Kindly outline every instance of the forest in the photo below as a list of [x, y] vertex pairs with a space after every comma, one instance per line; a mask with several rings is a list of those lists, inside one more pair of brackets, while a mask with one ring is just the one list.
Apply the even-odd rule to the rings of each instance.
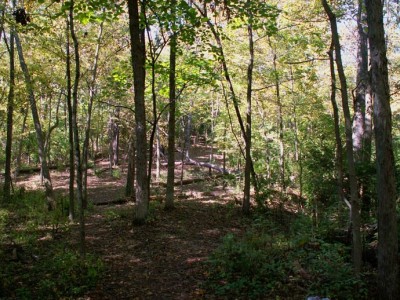
[[400, 4], [398, 0], [123, 0], [5, 0], [0, 2], [0, 144], [4, 151], [0, 151], [0, 299], [398, 299], [400, 294], [398, 267], [398, 192], [400, 188], [400, 29]]

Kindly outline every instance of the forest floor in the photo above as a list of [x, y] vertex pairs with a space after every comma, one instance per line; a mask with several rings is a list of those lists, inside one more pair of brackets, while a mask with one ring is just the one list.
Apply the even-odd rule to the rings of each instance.
[[[221, 243], [223, 237], [228, 233], [242, 234], [251, 220], [242, 217], [235, 189], [226, 187], [224, 180], [209, 177], [208, 170], [194, 166], [184, 166], [184, 178], [204, 178], [204, 181], [176, 187], [175, 209], [171, 211], [163, 210], [164, 189], [159, 186], [152, 188], [149, 219], [147, 223], [141, 226], [132, 226], [134, 203], [124, 199], [125, 171], [123, 167], [110, 172], [106, 161], [99, 161], [89, 174], [88, 183], [89, 202], [93, 203], [86, 216], [86, 245], [88, 253], [94, 254], [100, 258], [105, 267], [105, 272], [95, 288], [87, 292], [83, 299], [195, 299], [214, 298], [213, 295], [207, 295], [203, 286], [208, 274], [206, 259]], [[67, 171], [51, 171], [54, 189], [60, 193], [67, 193], [69, 179]], [[31, 175], [19, 179], [18, 184], [28, 189], [36, 189], [39, 184], [39, 175]], [[198, 148], [193, 151], [195, 159], [207, 161], [210, 149], [206, 147]], [[74, 245], [78, 240], [78, 227], [76, 224], [67, 239]], [[180, 178], [180, 166], [177, 166], [176, 179]], [[123, 199], [122, 204], [111, 204]]]

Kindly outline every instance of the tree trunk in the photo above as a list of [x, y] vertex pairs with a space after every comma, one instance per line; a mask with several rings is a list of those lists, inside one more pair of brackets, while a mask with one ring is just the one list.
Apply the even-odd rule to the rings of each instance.
[[119, 155], [119, 127], [118, 123], [119, 117], [119, 108], [116, 108], [112, 115], [110, 115], [109, 126], [109, 150], [110, 170], [113, 169], [111, 168], [118, 165]]
[[279, 76], [278, 74], [276, 61], [277, 59], [276, 53], [274, 53], [273, 62], [275, 77], [276, 101], [277, 99], [277, 112], [279, 132], [279, 146], [280, 150], [279, 159], [279, 166], [280, 172], [279, 170], [280, 178], [281, 194], [283, 194], [286, 188], [285, 181], [285, 159], [284, 152], [283, 119], [282, 105], [280, 93], [280, 87]]
[[29, 70], [24, 58], [22, 46], [19, 38], [18, 33], [15, 33], [15, 40], [17, 51], [19, 56], [19, 60], [22, 71], [24, 75], [25, 83], [28, 93], [31, 109], [36, 135], [38, 146], [38, 154], [41, 167], [43, 174], [45, 190], [45, 193], [49, 211], [53, 211], [56, 207], [56, 203], [49, 170], [48, 165], [45, 149], [44, 138], [41, 125], [36, 103], [35, 95], [33, 87], [33, 83], [30, 75]]
[[[165, 209], [174, 209], [174, 193], [175, 161], [175, 126], [176, 120], [175, 116], [176, 104], [176, 61], [177, 39], [176, 33], [172, 31], [172, 35], [170, 41], [170, 58], [169, 81], [169, 109], [168, 132], [168, 160], [167, 181], [166, 198], [165, 205]], [[175, 22], [176, 8], [176, 0], [171, 0], [170, 3], [171, 17], [174, 21], [172, 27], [173, 27]]]
[[130, 198], [134, 197], [135, 177], [135, 162], [136, 158], [135, 145], [135, 140], [132, 136], [129, 144], [128, 155], [128, 162], [127, 179], [125, 189], [125, 196]]
[[341, 49], [337, 27], [336, 15], [332, 11], [326, 0], [321, 0], [330, 22], [332, 37], [332, 42], [335, 49], [336, 59], [336, 63], [340, 82], [340, 86], [345, 123], [346, 143], [346, 150], [350, 185], [351, 203], [352, 234], [353, 238], [353, 264], [355, 273], [358, 275], [361, 270], [362, 264], [362, 248], [360, 228], [361, 224], [359, 207], [360, 208], [358, 196], [358, 190], [355, 166], [353, 153], [352, 124], [349, 107], [347, 89], [347, 84], [341, 57]]
[[[184, 130], [184, 141], [185, 157], [186, 159], [190, 158], [191, 137], [192, 127], [192, 114], [193, 113], [189, 112], [188, 113], [186, 116], [186, 120]], [[191, 100], [191, 108], [194, 105], [193, 100]]]
[[[253, 78], [254, 56], [254, 51], [253, 28], [252, 26], [253, 18], [249, 8], [248, 24], [247, 27], [248, 32], [249, 50], [249, 60], [247, 72], [247, 98], [246, 121], [246, 132], [245, 139], [246, 137], [245, 148], [245, 162], [244, 185], [244, 193], [242, 206], [242, 210], [244, 214], [250, 214], [250, 207], [251, 169], [252, 164], [251, 153], [251, 146], [252, 138], [251, 140], [252, 131], [251, 133], [252, 119], [252, 90]], [[250, 0], [247, 0], [246, 6], [250, 6]]]
[[70, 145], [69, 152], [69, 215], [69, 220], [73, 221], [75, 218], [75, 193], [74, 189], [75, 175], [74, 145], [73, 130], [73, 125], [72, 94], [71, 66], [70, 41], [70, 27], [68, 18], [67, 16], [66, 25], [66, 67], [67, 89], [67, 95], [68, 125], [68, 137]]
[[18, 143], [18, 152], [16, 158], [15, 174], [15, 178], [18, 176], [21, 168], [21, 159], [23, 147], [23, 136], [27, 127], [26, 124], [27, 119], [29, 110], [27, 109], [22, 108], [21, 111], [23, 114], [23, 121], [22, 123], [20, 137]]
[[[134, 223], [141, 224], [145, 222], [148, 212], [148, 187], [147, 182], [148, 178], [147, 169], [147, 147], [146, 130], [145, 91], [145, 58], [146, 54], [145, 47], [145, 38], [144, 29], [142, 28], [139, 13], [139, 0], [128, 0], [129, 22], [129, 26], [131, 41], [131, 59], [134, 79], [135, 101], [135, 113], [136, 149], [136, 189], [135, 193], [136, 197], [136, 207]], [[141, 6], [141, 15], [145, 16], [145, 9], [146, 1], [143, 0]]]
[[342, 140], [340, 134], [340, 128], [339, 111], [338, 106], [336, 100], [336, 79], [334, 63], [334, 57], [333, 53], [334, 49], [333, 43], [328, 53], [330, 61], [331, 85], [331, 102], [333, 110], [334, 122], [334, 126], [336, 146], [336, 158], [335, 162], [336, 170], [337, 183], [338, 197], [341, 202], [346, 200], [345, 199], [343, 187], [343, 155], [342, 148], [343, 150]]
[[395, 165], [392, 142], [392, 119], [390, 103], [390, 94], [388, 78], [388, 63], [386, 53], [385, 35], [383, 21], [383, 6], [381, 1], [366, 0], [366, 4], [368, 28], [368, 34], [370, 49], [371, 82], [372, 92], [374, 103], [374, 124], [376, 150], [377, 172], [378, 227], [378, 289], [379, 299], [398, 299], [398, 240], [397, 229], [396, 196]]
[[160, 177], [160, 172], [161, 148], [162, 147], [161, 145], [159, 132], [158, 125], [156, 128], [156, 164], [156, 181], [159, 181]]
[[74, 149], [76, 168], [77, 201], [78, 202], [79, 212], [80, 252], [81, 256], [85, 257], [86, 253], [85, 240], [85, 218], [84, 214], [83, 191], [83, 186], [82, 161], [80, 148], [79, 133], [77, 120], [78, 102], [78, 90], [80, 78], [80, 60], [79, 45], [77, 37], [75, 33], [74, 24], [74, 17], [73, 13], [74, 5], [74, 1], [71, 1], [70, 12], [69, 10], [70, 24], [70, 31], [74, 46], [75, 62], [75, 75], [73, 88], [72, 93], [72, 121], [73, 131]]
[[[11, 174], [12, 150], [13, 128], [14, 97], [15, 83], [15, 54], [14, 27], [12, 26], [10, 30], [9, 49], [9, 80], [10, 78], [7, 106], [7, 135], [6, 139], [5, 160], [5, 173], [3, 193], [3, 199], [5, 203], [10, 202], [11, 196], [12, 177]], [[13, 0], [13, 7], [15, 7], [15, 4]]]
[[[358, 170], [362, 170], [364, 166], [369, 165], [371, 158], [371, 141], [372, 137], [371, 118], [371, 107], [370, 83], [368, 71], [368, 37], [366, 32], [364, 23], [366, 18], [365, 5], [364, 0], [358, 0], [357, 25], [357, 74], [354, 101], [353, 134], [353, 147], [356, 166]], [[359, 177], [363, 177], [359, 184], [359, 191], [361, 199], [361, 207], [362, 215], [368, 218], [371, 208], [371, 196], [369, 192], [369, 187], [371, 182], [369, 174], [359, 173]]]
[[103, 29], [104, 21], [102, 21], [100, 25], [98, 34], [97, 38], [97, 42], [95, 51], [95, 55], [92, 67], [92, 76], [91, 81], [89, 85], [89, 100], [87, 114], [85, 132], [83, 147], [83, 159], [82, 163], [83, 173], [83, 204], [84, 208], [87, 208], [87, 172], [88, 168], [89, 146], [90, 137], [92, 114], [93, 102], [96, 96], [97, 88], [97, 76], [98, 64], [100, 53], [100, 47], [103, 33]]
[[[235, 92], [229, 71], [226, 60], [220, 35], [215, 26], [212, 22], [208, 20], [207, 23], [214, 37], [218, 47], [219, 55], [219, 59], [222, 65], [224, 76], [228, 84], [232, 102], [234, 107], [236, 116], [240, 127], [243, 139], [246, 143], [247, 139], [245, 126], [239, 108], [239, 102]], [[254, 188], [256, 193], [258, 193], [258, 183], [257, 176], [255, 172], [254, 167], [252, 160], [251, 161], [251, 174], [253, 181]], [[201, 9], [194, 1], [193, 4], [201, 15], [204, 17], [208, 17], [205, 9]], [[245, 153], [242, 152], [242, 154], [245, 158]]]

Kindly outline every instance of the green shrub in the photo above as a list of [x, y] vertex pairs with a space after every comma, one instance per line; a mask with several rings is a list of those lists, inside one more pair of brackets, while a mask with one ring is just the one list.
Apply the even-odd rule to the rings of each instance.
[[58, 298], [68, 296], [78, 296], [91, 287], [95, 285], [102, 272], [103, 268], [101, 261], [90, 255], [86, 256], [84, 260], [79, 257], [76, 253], [68, 251], [63, 253], [57, 254], [53, 259], [38, 267], [38, 271], [46, 275], [45, 279], [39, 282], [37, 294], [41, 299], [50, 298]]
[[68, 297], [76, 297], [83, 294], [85, 291], [94, 286], [101, 275], [104, 268], [100, 260], [92, 256], [87, 256], [83, 261], [76, 252], [69, 251], [60, 253], [56, 253], [53, 258], [47, 258], [42, 261], [35, 264], [30, 271], [19, 279], [25, 284], [16, 288], [15, 292], [19, 299], [58, 299]]
[[[347, 246], [339, 243], [327, 243], [310, 234], [306, 234], [307, 230], [293, 232], [287, 236], [277, 235], [276, 231], [270, 229], [274, 226], [268, 221], [261, 221], [257, 218], [255, 224], [244, 237], [240, 238], [230, 234], [225, 237], [222, 244], [211, 256], [208, 261], [209, 273], [206, 288], [213, 294], [229, 298], [272, 299], [278, 297], [294, 299], [303, 299], [310, 295], [317, 295], [327, 297], [331, 299], [367, 299], [367, 287], [362, 280], [354, 276], [350, 262], [350, 252]], [[293, 227], [297, 228], [300, 224], [304, 225], [310, 223], [303, 219], [298, 223], [294, 223]], [[268, 227], [261, 225], [268, 223]], [[353, 294], [356, 289], [358, 294]]]

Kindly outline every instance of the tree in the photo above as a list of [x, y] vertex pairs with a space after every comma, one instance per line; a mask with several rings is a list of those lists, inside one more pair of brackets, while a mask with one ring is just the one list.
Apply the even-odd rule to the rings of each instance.
[[346, 144], [346, 150], [349, 176], [351, 200], [351, 212], [353, 247], [353, 262], [355, 273], [357, 274], [361, 271], [362, 261], [362, 249], [360, 227], [360, 219], [358, 190], [353, 150], [352, 129], [352, 125], [349, 107], [348, 98], [347, 84], [341, 56], [341, 49], [337, 25], [336, 17], [326, 0], [322, 0], [322, 3], [330, 22], [332, 37], [332, 42], [335, 50], [336, 58], [336, 64], [340, 83], [340, 87], [345, 124]]
[[250, 183], [252, 160], [251, 156], [252, 130], [252, 95], [253, 79], [254, 57], [254, 48], [253, 25], [253, 14], [251, 8], [251, 4], [250, 0], [247, 0], [245, 7], [248, 13], [247, 17], [248, 19], [247, 30], [249, 46], [249, 61], [247, 69], [247, 100], [246, 119], [245, 152], [245, 163], [244, 186], [244, 195], [243, 199], [242, 210], [245, 214], [249, 214], [250, 210], [250, 195], [251, 181]]
[[148, 213], [147, 162], [147, 150], [146, 127], [145, 94], [145, 58], [146, 54], [145, 49], [145, 29], [142, 24], [139, 12], [139, 2], [141, 5], [141, 15], [144, 16], [146, 1], [132, 0], [128, 0], [129, 27], [131, 44], [131, 60], [134, 80], [135, 120], [136, 146], [136, 185], [135, 190], [136, 206], [134, 223], [141, 224], [145, 222]]
[[356, 85], [354, 99], [353, 135], [353, 142], [354, 156], [359, 180], [361, 204], [361, 210], [365, 216], [370, 213], [371, 207], [371, 196], [369, 191], [370, 179], [370, 174], [366, 174], [367, 166], [369, 165], [371, 158], [372, 121], [372, 106], [370, 91], [370, 84], [368, 70], [368, 40], [365, 22], [366, 16], [364, 0], [359, 0], [357, 10], [357, 66]]
[[396, 189], [392, 135], [392, 119], [390, 103], [390, 93], [388, 77], [388, 63], [386, 55], [386, 47], [385, 34], [383, 22], [383, 3], [380, 1], [366, 0], [366, 5], [368, 29], [368, 37], [370, 49], [370, 61], [371, 85], [374, 105], [373, 109], [374, 127], [376, 150], [377, 182], [378, 216], [378, 293], [380, 299], [398, 299], [398, 243], [397, 224], [396, 201]]
[[17, 51], [19, 56], [19, 60], [22, 71], [24, 75], [25, 83], [28, 93], [32, 116], [35, 128], [36, 136], [38, 147], [38, 152], [39, 158], [41, 165], [41, 169], [44, 181], [45, 191], [48, 207], [49, 210], [54, 210], [56, 207], [56, 203], [52, 184], [47, 160], [47, 156], [45, 150], [45, 146], [44, 137], [41, 124], [40, 119], [38, 112], [34, 90], [33, 86], [34, 87], [28, 67], [25, 61], [23, 50], [19, 36], [17, 32], [15, 34], [15, 40]]
[[165, 207], [165, 209], [172, 209], [174, 206], [174, 191], [175, 169], [175, 142], [176, 104], [176, 63], [177, 41], [177, 34], [175, 29], [176, 15], [176, 0], [170, 0], [170, 7], [172, 23], [171, 29], [172, 33], [170, 40], [170, 57], [169, 80], [169, 109], [168, 132], [168, 162], [167, 185]]
[[83, 183], [82, 160], [80, 146], [80, 142], [78, 124], [77, 120], [78, 116], [78, 93], [79, 83], [81, 75], [80, 70], [80, 61], [79, 44], [78, 39], [75, 32], [74, 21], [74, 2], [75, 1], [71, 0], [69, 10], [69, 23], [70, 33], [73, 41], [75, 58], [74, 56], [75, 67], [75, 71], [74, 82], [72, 92], [72, 117], [73, 139], [74, 154], [75, 156], [76, 172], [77, 200], [79, 209], [80, 241], [80, 253], [83, 258], [86, 254], [85, 243], [85, 223], [84, 206]]
[[[13, 130], [13, 116], [14, 108], [15, 86], [15, 42], [14, 40], [15, 30], [14, 26], [11, 26], [10, 33], [8, 51], [9, 49], [9, 88], [7, 104], [7, 133], [5, 154], [6, 158], [5, 163], [5, 173], [4, 177], [3, 197], [5, 202], [9, 202], [11, 195], [11, 187], [12, 183], [11, 172], [12, 150]], [[13, 0], [12, 7], [15, 8], [15, 0]], [[1, 36], [2, 31], [1, 29], [0, 34]]]
[[75, 219], [75, 194], [74, 190], [75, 174], [74, 144], [73, 121], [72, 98], [72, 86], [71, 69], [70, 38], [70, 21], [67, 15], [66, 22], [66, 70], [67, 92], [66, 98], [67, 104], [68, 126], [68, 138], [70, 146], [69, 149], [69, 212], [69, 218], [71, 221]]

